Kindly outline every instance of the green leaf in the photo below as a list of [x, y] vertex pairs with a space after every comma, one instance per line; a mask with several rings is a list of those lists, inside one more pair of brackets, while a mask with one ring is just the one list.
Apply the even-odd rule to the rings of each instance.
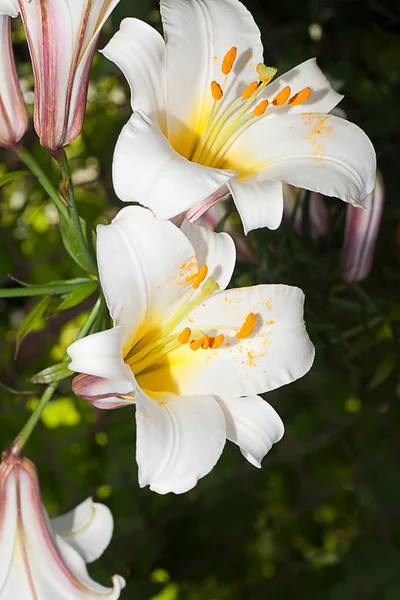
[[10, 288], [0, 289], [0, 298], [27, 297], [31, 296], [68, 294], [73, 291], [79, 286], [90, 284], [98, 285], [93, 280], [86, 278], [78, 278], [64, 281], [53, 281], [47, 284], [41, 285], [27, 284], [23, 282], [19, 282], [25, 287], [15, 288]]
[[32, 174], [28, 171], [13, 171], [15, 172], [8, 173], [1, 176], [0, 177], [0, 188], [8, 183], [21, 178], [24, 177], [31, 175]]
[[97, 283], [94, 281], [90, 281], [81, 285], [72, 291], [65, 297], [55, 311], [57, 312], [65, 310], [75, 306], [79, 304], [88, 297], [95, 291], [97, 287]]
[[68, 377], [74, 373], [68, 367], [71, 361], [69, 359], [64, 361], [50, 367], [46, 368], [32, 376], [29, 381], [36, 384], [48, 384], [59, 381], [60, 381]]
[[44, 315], [49, 305], [52, 300], [52, 296], [47, 296], [42, 298], [24, 318], [20, 326], [17, 334], [15, 356], [16, 357], [19, 351], [22, 342], [24, 338], [38, 326], [40, 321]]
[[[89, 264], [86, 256], [81, 252], [72, 219], [66, 219], [60, 216], [60, 220], [59, 222], [61, 234], [64, 246], [70, 256], [81, 268], [90, 273], [92, 269], [90, 264]], [[85, 223], [81, 218], [81, 224], [85, 225]]]
[[390, 354], [383, 359], [379, 364], [370, 382], [369, 381], [368, 389], [372, 389], [380, 385], [390, 377], [394, 370], [397, 364], [397, 356], [394, 354]]

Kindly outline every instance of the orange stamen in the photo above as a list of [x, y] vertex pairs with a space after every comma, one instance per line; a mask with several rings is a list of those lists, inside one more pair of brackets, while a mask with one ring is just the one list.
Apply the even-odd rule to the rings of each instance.
[[200, 269], [198, 273], [193, 281], [192, 286], [196, 290], [204, 280], [206, 277], [208, 272], [208, 268], [206, 264], [203, 264]]
[[277, 94], [272, 102], [273, 106], [280, 106], [284, 104], [285, 104], [289, 97], [291, 92], [291, 90], [290, 86], [286, 86]]
[[214, 338], [210, 338], [209, 342], [210, 348], [215, 349], [222, 345], [222, 344], [224, 341], [224, 336], [223, 334], [219, 334]]
[[221, 67], [222, 72], [224, 75], [228, 75], [231, 71], [237, 55], [237, 48], [233, 47], [225, 54]]
[[210, 343], [210, 339], [208, 335], [206, 334], [204, 334], [202, 343], [201, 348], [205, 350], [209, 348]]
[[257, 81], [253, 81], [255, 82], [250, 83], [245, 89], [242, 94], [242, 98], [245, 99], [249, 99], [257, 89], [259, 84], [259, 82]]
[[189, 327], [187, 327], [182, 330], [178, 337], [178, 341], [182, 344], [184, 344], [188, 342], [191, 334], [191, 331]]
[[268, 106], [269, 103], [267, 99], [263, 99], [254, 109], [253, 112], [257, 117], [263, 115]]
[[252, 312], [247, 315], [247, 316], [245, 321], [241, 328], [236, 335], [237, 340], [238, 339], [244, 339], [248, 337], [253, 333], [256, 323], [256, 315]]
[[219, 101], [223, 96], [223, 92], [221, 87], [216, 81], [212, 81], [211, 84], [211, 92], [214, 99], [214, 100]]
[[310, 87], [306, 87], [297, 93], [289, 99], [288, 104], [291, 106], [299, 105], [305, 102], [309, 97], [311, 93], [311, 89]]
[[200, 338], [195, 340], [192, 340], [190, 343], [190, 349], [194, 351], [198, 350], [202, 345], [203, 341], [203, 337]]

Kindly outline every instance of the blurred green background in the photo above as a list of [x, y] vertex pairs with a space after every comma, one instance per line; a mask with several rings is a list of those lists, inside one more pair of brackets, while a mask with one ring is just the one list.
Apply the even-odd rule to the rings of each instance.
[[[257, 599], [400, 600], [400, 395], [399, 372], [400, 293], [399, 247], [400, 11], [397, 0], [313, 0], [251, 1], [247, 3], [262, 31], [266, 63], [278, 66], [281, 72], [315, 55], [326, 74], [340, 85], [345, 98], [341, 105], [350, 119], [366, 130], [374, 143], [386, 190], [386, 203], [372, 274], [361, 284], [348, 288], [342, 284], [339, 266], [346, 207], [336, 199], [325, 199], [331, 217], [330, 235], [319, 241], [312, 240], [306, 209], [300, 234], [286, 221], [277, 232], [255, 231], [248, 237], [257, 259], [255, 264], [237, 264], [235, 285], [277, 282], [298, 285], [306, 291], [306, 322], [317, 351], [315, 366], [304, 379], [267, 396], [286, 423], [286, 436], [266, 457], [261, 472], [248, 465], [236, 447], [228, 443], [216, 468], [187, 495], [162, 497], [137, 487], [134, 408], [101, 413], [71, 394], [69, 380], [62, 382], [25, 451], [37, 463], [45, 503], [52, 515], [65, 511], [89, 495], [108, 504], [115, 516], [115, 535], [107, 552], [89, 571], [105, 584], [116, 571], [128, 580], [122, 598], [165, 600], [240, 600]], [[91, 222], [108, 222], [120, 205], [111, 186], [111, 159], [116, 138], [130, 114], [128, 86], [113, 64], [97, 54], [92, 71], [85, 131], [69, 149], [80, 213]], [[16, 361], [13, 356], [18, 325], [37, 299], [0, 300], [1, 384], [30, 395], [2, 390], [0, 446], [7, 447], [34, 407], [43, 389], [28, 382], [30, 375], [62, 359], [65, 347], [73, 340], [95, 300], [95, 294], [80, 306], [47, 317], [24, 341]], [[0, 287], [14, 285], [7, 274], [36, 284], [83, 275], [62, 248], [55, 210], [32, 176], [1, 188]], [[157, 4], [147, 1], [122, 0], [103, 30], [99, 46], [103, 47], [124, 16], [139, 16], [160, 28]], [[33, 101], [30, 63], [20, 23], [13, 23], [17, 63], [28, 102]], [[58, 185], [57, 167], [37, 142], [32, 126], [23, 141]], [[0, 174], [22, 168], [16, 157], [1, 150]]]

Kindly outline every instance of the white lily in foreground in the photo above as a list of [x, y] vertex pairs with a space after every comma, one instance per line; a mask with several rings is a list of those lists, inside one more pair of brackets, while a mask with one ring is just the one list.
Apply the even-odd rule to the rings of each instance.
[[116, 600], [125, 584], [124, 580], [118, 576], [113, 576], [113, 588], [107, 588], [93, 581], [88, 574], [85, 564], [96, 560], [109, 544], [113, 529], [113, 519], [110, 511], [105, 505], [95, 503], [89, 498], [70, 513], [50, 521], [41, 502], [39, 484], [35, 466], [29, 460], [11, 454], [4, 456], [0, 468], [0, 600], [94, 600], [98, 598]]
[[315, 59], [308, 60], [270, 83], [277, 69], [263, 65], [263, 51], [258, 28], [248, 10], [237, 0], [161, 0], [161, 13], [165, 40], [152, 27], [137, 19], [124, 19], [119, 30], [102, 52], [121, 68], [131, 87], [133, 115], [122, 131], [116, 146], [113, 167], [114, 188], [122, 201], [136, 201], [151, 208], [159, 218], [171, 218], [185, 211], [190, 219], [195, 220], [216, 201], [231, 193], [246, 231], [265, 226], [275, 230], [280, 224], [283, 208], [282, 182], [328, 195], [355, 204], [373, 190], [375, 177], [375, 152], [369, 139], [358, 127], [343, 119], [328, 114], [342, 98], [331, 86], [316, 64]]
[[42, 146], [53, 152], [74, 140], [80, 133], [84, 119], [90, 70], [97, 41], [102, 26], [120, 0], [19, 0], [19, 7], [27, 39], [32, 62], [35, 85], [34, 124]]
[[291, 382], [305, 374], [313, 364], [314, 350], [306, 332], [303, 317], [304, 295], [300, 289], [282, 285], [261, 285], [250, 288], [224, 290], [229, 283], [235, 263], [234, 241], [226, 233], [218, 234], [185, 221], [183, 232], [169, 221], [158, 221], [148, 209], [128, 207], [121, 211], [109, 226], [98, 226], [97, 249], [100, 280], [114, 324], [113, 329], [94, 334], [73, 343], [67, 350], [71, 358], [70, 369], [83, 374], [75, 378], [72, 389], [100, 408], [113, 408], [136, 404], [137, 436], [137, 460], [139, 467], [139, 484], [161, 493], [184, 493], [213, 468], [222, 452], [226, 438], [238, 444], [246, 458], [258, 468], [263, 457], [283, 435], [283, 424], [274, 409], [258, 395]]

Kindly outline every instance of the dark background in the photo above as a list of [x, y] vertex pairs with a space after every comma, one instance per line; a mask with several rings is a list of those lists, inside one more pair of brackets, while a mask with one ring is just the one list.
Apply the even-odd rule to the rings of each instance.
[[[281, 72], [315, 55], [326, 74], [338, 83], [345, 98], [341, 105], [350, 120], [362, 127], [374, 142], [386, 191], [386, 203], [373, 269], [364, 283], [348, 288], [342, 283], [339, 260], [343, 237], [346, 206], [338, 200], [325, 199], [332, 220], [328, 237], [313, 242], [306, 208], [300, 233], [294, 233], [291, 222], [285, 222], [277, 232], [255, 231], [248, 237], [257, 258], [254, 264], [238, 264], [234, 284], [275, 283], [297, 284], [307, 292], [306, 322], [317, 351], [316, 363], [309, 374], [297, 383], [267, 395], [287, 425], [284, 439], [266, 456], [261, 472], [247, 463], [236, 447], [228, 443], [217, 467], [188, 494], [161, 496], [138, 488], [134, 448], [135, 428], [134, 409], [99, 412], [71, 394], [69, 380], [63, 382], [25, 450], [39, 469], [44, 501], [51, 515], [64, 512], [89, 495], [110, 505], [115, 517], [115, 535], [107, 552], [89, 571], [105, 584], [116, 571], [128, 580], [122, 598], [164, 600], [301, 600], [400, 600], [399, 337], [400, 328], [399, 251], [400, 8], [396, 0], [279, 1], [247, 3], [262, 31], [266, 64], [275, 64]], [[99, 54], [95, 57], [84, 132], [69, 148], [80, 212], [91, 222], [107, 222], [119, 206], [111, 187], [111, 159], [116, 137], [130, 114], [128, 87], [118, 70]], [[11, 284], [8, 273], [33, 284], [83, 275], [63, 250], [53, 207], [33, 178], [24, 178], [0, 189], [0, 272], [1, 288]], [[38, 330], [26, 337], [16, 361], [13, 357], [17, 327], [36, 299], [0, 300], [1, 383], [33, 396], [2, 391], [0, 445], [5, 449], [22, 426], [42, 391], [27, 381], [28, 376], [60, 360], [94, 301], [94, 296], [80, 306], [43, 320]], [[103, 47], [124, 16], [139, 16], [159, 27], [157, 7], [150, 2], [122, 0], [103, 31], [99, 46]], [[30, 65], [20, 23], [14, 22], [14, 39], [19, 71], [26, 91], [33, 89]], [[23, 141], [57, 184], [60, 179], [55, 164], [39, 145], [31, 126]], [[15, 156], [0, 151], [0, 173], [22, 168]]]

